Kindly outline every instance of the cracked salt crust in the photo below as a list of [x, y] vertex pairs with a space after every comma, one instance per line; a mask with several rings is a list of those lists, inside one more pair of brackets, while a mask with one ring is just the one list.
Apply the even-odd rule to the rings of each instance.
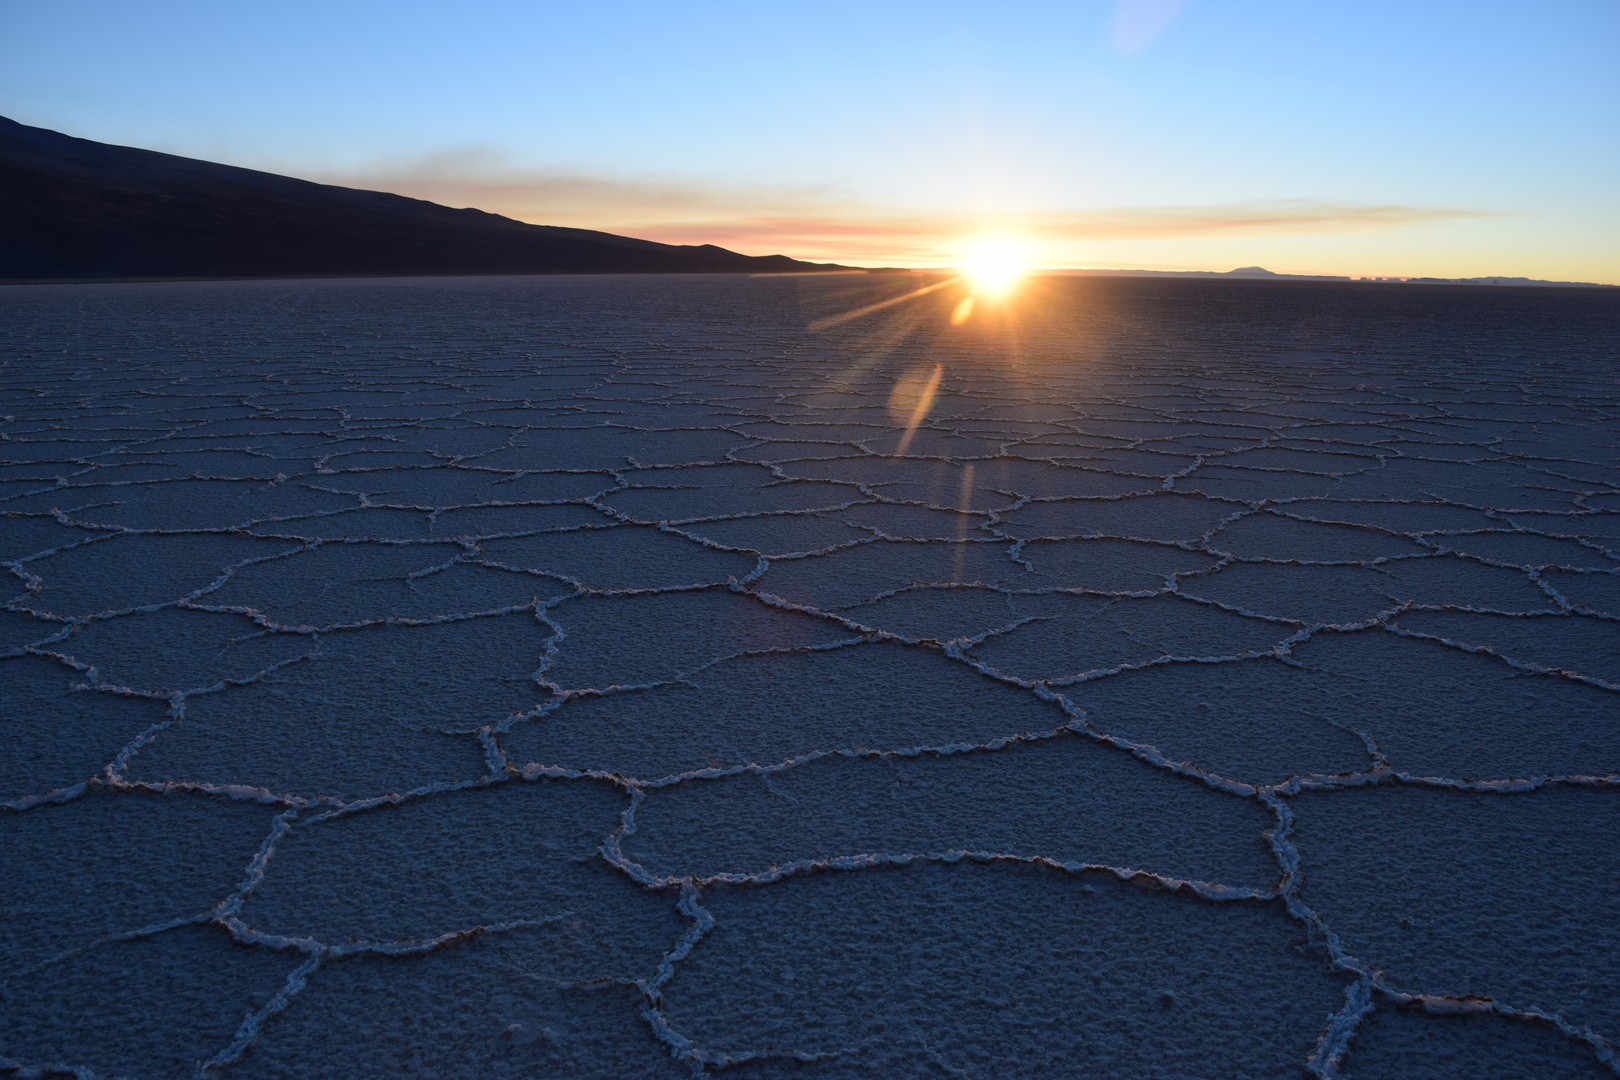
[[[800, 327], [849, 281], [603, 278], [39, 287], [0, 294], [0, 552], [13, 582], [1, 615], [0, 1070], [19, 1076], [815, 1076], [878, 1075], [1619, 1075], [1620, 925], [1611, 887], [1620, 840], [1620, 475], [1612, 297], [1570, 293], [1222, 290], [1211, 284], [1067, 281], [1007, 337], [913, 311], [815, 336]], [[890, 392], [938, 363], [941, 390], [913, 432]]]

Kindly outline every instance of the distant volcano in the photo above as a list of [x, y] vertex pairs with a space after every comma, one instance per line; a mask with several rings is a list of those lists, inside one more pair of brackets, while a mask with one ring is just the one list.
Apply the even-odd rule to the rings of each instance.
[[595, 273], [799, 272], [847, 269], [836, 265], [801, 262], [781, 255], [750, 257], [712, 245], [675, 246], [583, 229], [533, 225], [473, 209], [456, 209], [398, 195], [319, 184], [263, 172], [76, 138], [0, 117], [0, 280]]

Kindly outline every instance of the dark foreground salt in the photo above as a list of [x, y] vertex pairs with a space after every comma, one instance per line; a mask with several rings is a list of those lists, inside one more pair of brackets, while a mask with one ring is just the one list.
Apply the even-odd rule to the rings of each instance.
[[887, 279], [560, 278], [40, 287], [0, 291], [0, 553], [11, 579], [0, 626], [0, 1073], [92, 1077], [1011, 1077], [1582, 1077], [1620, 1074], [1620, 665], [1620, 303], [1612, 293], [1071, 279], [1033, 282], [1015, 316], [951, 328], [948, 291], [813, 335], [812, 319], [908, 285]]

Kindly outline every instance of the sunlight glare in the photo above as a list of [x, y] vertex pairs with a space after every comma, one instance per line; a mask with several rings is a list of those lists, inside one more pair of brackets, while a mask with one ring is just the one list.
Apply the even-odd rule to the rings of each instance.
[[964, 270], [978, 295], [995, 298], [1009, 293], [1018, 283], [1025, 271], [1022, 254], [1017, 245], [1005, 240], [983, 240], [975, 249], [964, 264]]

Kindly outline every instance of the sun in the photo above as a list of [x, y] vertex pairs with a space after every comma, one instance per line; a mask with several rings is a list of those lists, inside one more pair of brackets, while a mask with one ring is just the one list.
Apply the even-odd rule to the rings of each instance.
[[1012, 241], [1001, 239], [986, 239], [976, 245], [964, 263], [963, 269], [976, 294], [988, 298], [998, 298], [1012, 292], [1027, 270], [1020, 247]]

